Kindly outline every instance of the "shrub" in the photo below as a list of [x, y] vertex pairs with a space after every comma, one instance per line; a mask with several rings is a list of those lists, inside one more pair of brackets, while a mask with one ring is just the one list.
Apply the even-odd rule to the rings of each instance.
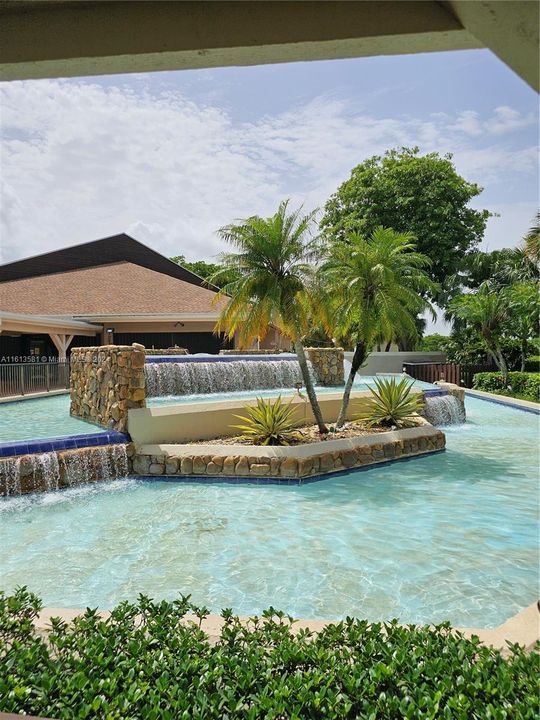
[[375, 381], [376, 389], [370, 388], [373, 397], [369, 401], [367, 406], [358, 413], [357, 419], [366, 422], [368, 426], [401, 427], [413, 418], [423, 407], [422, 401], [415, 395], [409, 395], [414, 382], [402, 377], [398, 382], [395, 378], [388, 380], [376, 378]]
[[473, 388], [484, 391], [515, 396], [519, 396], [536, 402], [540, 402], [540, 376], [538, 373], [518, 372], [509, 372], [508, 386], [505, 387], [501, 374], [496, 372], [484, 372], [473, 375]]
[[525, 365], [525, 372], [540, 372], [540, 355], [532, 355], [527, 358]]
[[257, 406], [245, 406], [246, 416], [235, 415], [238, 419], [242, 420], [244, 424], [232, 426], [251, 438], [257, 444], [278, 446], [287, 445], [296, 437], [295, 429], [295, 409], [290, 402], [285, 405], [280, 396], [273, 402], [262, 398], [257, 398]]
[[10, 597], [0, 593], [0, 706], [4, 712], [27, 713], [65, 720], [88, 718], [114, 720], [203, 720], [308, 719], [403, 718], [537, 718], [538, 655], [513, 645], [505, 659], [500, 652], [481, 645], [476, 637], [469, 641], [445, 624], [434, 627], [400, 626], [396, 621], [374, 624], [351, 618], [326, 627], [318, 635], [305, 630], [292, 632], [292, 618], [271, 608], [245, 626], [228, 610], [223, 611], [224, 624], [217, 641], [211, 642], [198, 623], [185, 621], [186, 612], [203, 619], [208, 611], [191, 605], [188, 598], [157, 603], [141, 595], [137, 603], [120, 603], [105, 620], [90, 608], [71, 624], [53, 618], [47, 641], [34, 629], [33, 621], [41, 606], [39, 599], [22, 588]]

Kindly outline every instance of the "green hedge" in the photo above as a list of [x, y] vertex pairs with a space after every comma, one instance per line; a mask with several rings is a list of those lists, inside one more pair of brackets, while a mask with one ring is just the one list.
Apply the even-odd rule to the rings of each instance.
[[505, 388], [501, 374], [497, 372], [484, 372], [473, 375], [473, 388], [479, 390], [512, 396], [522, 397], [536, 402], [540, 402], [540, 374], [536, 373], [518, 372], [509, 372], [508, 386]]
[[191, 606], [188, 599], [155, 603], [142, 595], [136, 604], [121, 603], [106, 620], [89, 609], [70, 626], [55, 618], [47, 642], [35, 631], [33, 621], [40, 607], [39, 600], [23, 588], [10, 597], [0, 592], [0, 709], [6, 712], [27, 713], [60, 719], [81, 718], [120, 720], [285, 719], [289, 720], [362, 718], [376, 720], [401, 718], [498, 719], [537, 719], [539, 683], [538, 655], [513, 645], [507, 657], [451, 630], [447, 624], [431, 628], [398, 625], [396, 621], [381, 625], [348, 618], [315, 634], [303, 631], [291, 633], [291, 618], [270, 608], [247, 629], [228, 611], [222, 611], [225, 623], [218, 641], [211, 642], [198, 625], [180, 623], [189, 610], [201, 619], [208, 611]]
[[529, 356], [526, 361], [525, 366], [525, 372], [540, 372], [540, 356]]

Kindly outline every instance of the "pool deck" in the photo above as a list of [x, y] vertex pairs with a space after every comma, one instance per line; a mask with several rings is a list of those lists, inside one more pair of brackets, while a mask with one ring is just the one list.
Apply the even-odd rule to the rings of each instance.
[[[535, 602], [513, 616], [496, 628], [456, 628], [456, 630], [463, 633], [467, 638], [478, 637], [482, 644], [495, 648], [507, 653], [509, 643], [521, 645], [531, 650], [540, 637], [540, 613], [538, 604]], [[52, 617], [59, 617], [66, 622], [72, 622], [74, 618], [84, 613], [84, 609], [55, 608], [47, 607], [42, 609], [34, 623], [38, 631], [45, 633], [50, 629], [50, 622]], [[224, 622], [222, 615], [210, 614], [202, 622], [201, 629], [214, 641], [218, 641]], [[335, 624], [336, 620], [318, 620], [300, 619], [295, 621], [295, 630], [307, 629], [313, 632], [320, 632], [325, 626]], [[192, 615], [187, 615], [185, 620], [199, 623], [198, 619]], [[105, 619], [111, 614], [107, 611], [99, 611], [99, 615]], [[245, 624], [249, 623], [250, 617], [240, 616], [240, 620]]]

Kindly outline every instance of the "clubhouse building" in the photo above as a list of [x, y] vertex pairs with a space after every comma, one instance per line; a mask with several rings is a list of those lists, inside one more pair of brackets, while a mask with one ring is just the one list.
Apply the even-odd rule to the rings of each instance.
[[[71, 347], [139, 342], [149, 348], [184, 347], [191, 353], [214, 353], [232, 347], [232, 343], [213, 333], [213, 329], [224, 300], [215, 302], [216, 292], [198, 276], [125, 234], [110, 237], [13, 262], [0, 266], [0, 362], [26, 362], [36, 356], [64, 359], [68, 355]], [[276, 339], [272, 330], [260, 347], [272, 348]]]

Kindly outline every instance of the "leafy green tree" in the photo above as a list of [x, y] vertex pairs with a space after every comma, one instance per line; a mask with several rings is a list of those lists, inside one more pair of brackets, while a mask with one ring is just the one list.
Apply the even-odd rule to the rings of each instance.
[[436, 288], [426, 272], [431, 263], [428, 257], [416, 251], [415, 238], [409, 233], [398, 233], [391, 229], [378, 227], [367, 239], [358, 234], [350, 234], [346, 240], [333, 243], [326, 261], [319, 270], [322, 280], [327, 327], [333, 328], [336, 339], [346, 337], [354, 339], [354, 353], [344, 392], [342, 404], [336, 426], [341, 427], [346, 420], [350, 396], [355, 377], [376, 342], [392, 339], [397, 336], [414, 338], [417, 334], [416, 317], [419, 312], [431, 307], [422, 294], [435, 294]]
[[184, 255], [179, 255], [170, 258], [170, 260], [192, 272], [207, 282], [207, 284], [211, 284], [215, 287], [220, 288], [225, 284], [232, 281], [234, 278], [232, 272], [223, 274], [219, 276], [219, 280], [213, 283], [210, 283], [210, 278], [217, 275], [222, 270], [222, 266], [217, 263], [213, 263], [201, 260], [191, 262], [186, 260]]
[[503, 351], [502, 341], [508, 316], [508, 307], [506, 299], [503, 293], [493, 292], [488, 283], [484, 282], [475, 293], [465, 293], [458, 296], [450, 303], [449, 309], [453, 316], [464, 322], [466, 326], [472, 329], [482, 341], [496, 364], [502, 376], [505, 386], [508, 381], [508, 364]]
[[313, 262], [319, 250], [319, 238], [314, 232], [314, 212], [302, 216], [299, 210], [288, 213], [288, 201], [283, 201], [274, 216], [267, 218], [254, 216], [223, 227], [218, 232], [221, 238], [232, 245], [238, 251], [221, 254], [222, 269], [209, 279], [215, 285], [231, 271], [236, 278], [224, 284], [217, 297], [227, 297], [228, 301], [216, 325], [216, 332], [224, 331], [229, 338], [236, 337], [239, 347], [246, 347], [254, 340], [265, 335], [270, 325], [274, 325], [293, 342], [314, 416], [321, 433], [327, 432], [308, 367], [303, 342], [311, 327], [312, 305], [310, 290], [314, 272]]
[[443, 284], [447, 276], [457, 271], [464, 255], [481, 242], [490, 211], [471, 209], [467, 204], [482, 192], [481, 187], [462, 178], [456, 171], [450, 154], [440, 157], [436, 152], [421, 156], [417, 147], [390, 150], [383, 156], [374, 156], [364, 161], [352, 170], [350, 179], [344, 182], [326, 204], [321, 226], [327, 237], [334, 241], [345, 241], [352, 232], [368, 236], [379, 226], [389, 227], [398, 232], [411, 233], [416, 237], [417, 251], [431, 258], [430, 276], [433, 281]]
[[446, 352], [446, 348], [450, 337], [436, 333], [423, 336], [417, 345], [416, 350], [426, 352]]

